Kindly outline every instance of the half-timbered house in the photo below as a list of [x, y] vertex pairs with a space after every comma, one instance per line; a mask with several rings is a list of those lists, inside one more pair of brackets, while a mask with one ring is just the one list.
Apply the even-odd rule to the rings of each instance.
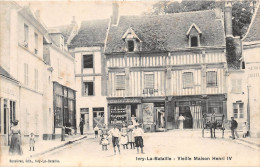
[[[225, 52], [225, 31], [230, 31], [231, 26], [228, 24], [224, 24], [224, 18], [221, 10], [211, 10], [161, 15], [125, 16], [118, 16], [118, 7], [115, 3], [113, 7], [114, 10], [105, 48], [107, 71], [108, 92], [107, 96], [108, 104], [108, 121], [110, 125], [123, 123], [135, 118], [143, 125], [146, 131], [173, 129], [178, 128], [178, 119], [181, 114], [185, 117], [184, 128], [202, 128], [202, 117], [204, 113], [213, 113], [227, 115], [226, 106], [226, 72], [227, 66]], [[226, 19], [231, 15], [226, 14]]]

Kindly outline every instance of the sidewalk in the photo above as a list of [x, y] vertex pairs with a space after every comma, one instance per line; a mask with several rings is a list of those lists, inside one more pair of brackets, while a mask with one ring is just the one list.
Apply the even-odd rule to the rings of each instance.
[[[23, 155], [23, 156], [28, 157], [33, 157], [47, 153], [54, 150], [75, 142], [82, 140], [86, 138], [94, 137], [95, 136], [83, 134], [85, 135], [76, 134], [68, 137], [65, 137], [65, 141], [61, 141], [61, 139], [49, 140], [45, 140], [39, 141], [35, 143], [35, 151], [29, 151], [30, 147], [29, 148], [29, 144], [22, 145]], [[3, 155], [8, 155], [9, 150], [9, 146], [2, 146], [1, 148]]]

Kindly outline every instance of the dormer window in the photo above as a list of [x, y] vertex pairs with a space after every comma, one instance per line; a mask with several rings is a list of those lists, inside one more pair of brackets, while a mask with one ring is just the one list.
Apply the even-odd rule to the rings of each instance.
[[128, 47], [128, 51], [131, 52], [135, 51], [134, 50], [134, 46], [135, 48], [134, 43], [134, 41], [132, 40], [128, 40], [127, 43]]
[[190, 43], [191, 47], [197, 47], [198, 45], [198, 37], [194, 36], [191, 37], [191, 42]]
[[130, 26], [127, 31], [125, 33], [122, 38], [125, 41], [126, 45], [126, 49], [129, 53], [130, 52], [138, 51], [139, 47], [138, 49], [138, 45], [141, 41], [134, 31]]
[[241, 63], [241, 68], [244, 69], [245, 69], [245, 62], [243, 60]]
[[190, 27], [186, 34], [187, 37], [189, 42], [189, 47], [196, 47], [200, 46], [200, 37], [202, 34], [202, 33], [196, 24], [193, 23]]

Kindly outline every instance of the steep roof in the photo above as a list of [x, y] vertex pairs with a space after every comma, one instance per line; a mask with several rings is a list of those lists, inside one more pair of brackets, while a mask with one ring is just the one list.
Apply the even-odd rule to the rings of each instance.
[[81, 24], [80, 30], [79, 31], [77, 35], [73, 38], [69, 47], [71, 48], [74, 47], [84, 47], [101, 46], [99, 45], [103, 46], [105, 42], [107, 31], [109, 23], [109, 19], [101, 19], [103, 20], [84, 21]]
[[72, 32], [75, 25], [74, 24], [70, 24], [68, 25], [60, 26], [59, 29], [62, 34], [64, 37], [64, 42], [67, 43], [70, 36]]
[[251, 23], [248, 29], [248, 31], [243, 39], [243, 42], [247, 42], [260, 41], [260, 9], [259, 4], [255, 14], [253, 15]]
[[0, 66], [0, 76], [3, 76], [8, 78], [18, 83], [18, 81], [8, 73], [5, 69]]
[[217, 20], [214, 10], [208, 10], [206, 11], [199, 11], [193, 12], [179, 13], [164, 15], [154, 15], [132, 16], [120, 16], [119, 22], [117, 26], [111, 26], [110, 29], [107, 40], [106, 49], [105, 53], [119, 52], [123, 52], [125, 47], [125, 43], [122, 39], [122, 37], [129, 27], [131, 27], [139, 38], [143, 41], [142, 46], [142, 51], [159, 51], [172, 50], [189, 47], [189, 43], [186, 34], [192, 24], [197, 25], [202, 32], [200, 46], [225, 46], [224, 30], [223, 23], [220, 19]]

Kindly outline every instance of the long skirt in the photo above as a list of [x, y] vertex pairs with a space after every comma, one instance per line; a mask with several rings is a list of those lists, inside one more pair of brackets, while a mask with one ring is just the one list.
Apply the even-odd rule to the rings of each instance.
[[9, 149], [9, 154], [12, 155], [19, 154], [17, 155], [22, 155], [23, 153], [21, 146], [21, 138], [19, 134], [13, 134], [11, 138], [11, 143]]

